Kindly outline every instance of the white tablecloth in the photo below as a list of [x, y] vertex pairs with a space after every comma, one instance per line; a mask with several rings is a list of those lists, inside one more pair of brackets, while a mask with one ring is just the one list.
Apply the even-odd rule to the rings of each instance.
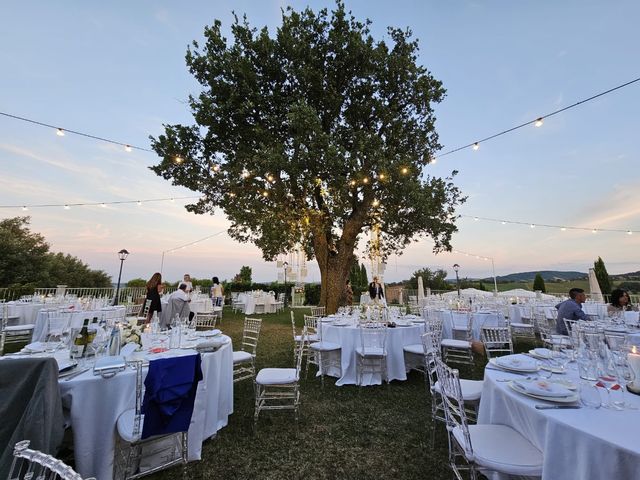
[[[267, 294], [259, 296], [251, 295], [253, 294], [240, 293], [238, 296], [238, 301], [244, 304], [243, 312], [247, 315], [251, 315], [257, 313], [276, 313], [276, 305], [275, 307], [276, 299], [272, 296]], [[263, 312], [256, 312], [256, 305], [264, 305]]]
[[[523, 318], [529, 319], [529, 323], [533, 323], [533, 319], [531, 319], [532, 306], [524, 304], [509, 305], [509, 319], [511, 323], [522, 323]], [[547, 319], [554, 318], [551, 311], [556, 310], [554, 305], [533, 305], [533, 313], [544, 313]]]
[[[61, 380], [60, 387], [64, 408], [69, 412], [74, 438], [75, 463], [76, 471], [85, 478], [94, 476], [99, 480], [110, 480], [112, 476], [116, 432], [115, 427], [117, 419], [122, 412], [135, 406], [135, 371], [128, 370], [108, 379], [93, 375], [91, 370], [69, 381]], [[202, 354], [203, 379], [198, 386], [188, 439], [189, 460], [201, 460], [202, 442], [227, 425], [228, 417], [233, 411], [233, 370], [232, 345], [230, 339], [228, 343], [215, 352]]]
[[44, 303], [18, 302], [8, 302], [7, 304], [9, 317], [19, 317], [17, 324], [23, 325], [24, 324], [34, 324], [36, 320], [39, 311], [46, 306]]
[[[341, 364], [342, 374], [335, 385], [356, 384], [356, 348], [361, 347], [361, 336], [358, 328], [354, 326], [335, 326], [328, 322], [320, 322], [319, 326], [322, 330], [322, 337], [323, 341], [340, 344], [341, 348]], [[424, 325], [418, 326], [388, 328], [386, 341], [387, 357], [387, 374], [390, 380], [406, 380], [406, 372], [403, 347], [412, 344], [422, 343], [420, 336], [424, 331]], [[381, 376], [368, 374], [363, 377], [363, 385], [372, 385], [381, 384]]]
[[[472, 336], [474, 340], [480, 340], [481, 334], [482, 326], [491, 327], [501, 326], [503, 319], [502, 315], [494, 312], [474, 312], [472, 319]], [[443, 339], [453, 338], [453, 325], [462, 330], [466, 329], [468, 318], [468, 313], [448, 310], [438, 312], [443, 317]]]
[[[71, 315], [71, 328], [81, 328], [85, 319], [89, 318], [91, 320], [96, 317], [100, 320], [104, 317], [106, 318], [124, 320], [126, 307], [118, 305], [114, 307], [105, 307], [99, 310], [86, 310], [74, 311], [71, 313], [64, 313], [60, 315]], [[46, 340], [48, 333], [49, 323], [48, 325], [49, 311], [42, 310], [38, 313], [34, 329], [32, 340], [33, 342]]]
[[[485, 370], [485, 377], [478, 419], [478, 424], [502, 424], [510, 426], [523, 435], [544, 453], [543, 479], [581, 480], [586, 479], [637, 479], [640, 471], [640, 443], [637, 436], [640, 431], [640, 410], [613, 411], [601, 408], [597, 410], [585, 408], [574, 410], [535, 410], [535, 404], [549, 404], [545, 401], [533, 399], [515, 392], [505, 382], [497, 383], [495, 379], [522, 378], [505, 372]], [[578, 383], [579, 378], [575, 369], [571, 368], [566, 375], [553, 375], [554, 379], [567, 377]], [[629, 399], [640, 407], [640, 397], [628, 395]]]

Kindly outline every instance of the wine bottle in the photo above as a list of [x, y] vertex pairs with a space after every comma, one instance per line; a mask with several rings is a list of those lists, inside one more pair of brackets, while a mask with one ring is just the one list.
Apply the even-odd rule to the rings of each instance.
[[88, 330], [89, 318], [86, 318], [83, 323], [82, 329], [77, 333], [73, 340], [73, 344], [71, 346], [70, 356], [73, 358], [80, 358], [86, 354], [86, 347], [88, 343]]

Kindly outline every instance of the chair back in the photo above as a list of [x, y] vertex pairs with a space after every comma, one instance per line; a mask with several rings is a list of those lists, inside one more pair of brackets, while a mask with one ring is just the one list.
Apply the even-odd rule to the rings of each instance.
[[149, 369], [144, 382], [144, 398], [142, 392], [142, 362], [136, 362], [136, 415], [134, 421], [134, 439], [141, 428], [141, 440], [153, 436], [185, 432], [189, 429], [195, 401], [195, 397], [198, 383], [202, 380], [201, 359], [200, 354], [157, 359], [149, 362]]
[[425, 359], [425, 372], [428, 379], [431, 391], [433, 391], [435, 384], [438, 380], [437, 373], [436, 359], [441, 358], [440, 343], [439, 335], [432, 331], [428, 331], [421, 335], [421, 341], [423, 346]]
[[292, 328], [293, 338], [295, 342], [295, 340], [297, 335], [296, 330], [295, 319], [293, 309], [290, 312], [290, 313]]
[[66, 480], [83, 480], [80, 475], [62, 461], [40, 451], [29, 449], [30, 440], [24, 440], [17, 443], [14, 448], [12, 464], [8, 479], [13, 480], [21, 480], [42, 479], [53, 480], [57, 479]]
[[429, 319], [427, 319], [425, 323], [426, 327], [426, 331], [434, 333], [434, 338], [436, 338], [439, 344], [442, 338], [443, 322], [441, 318], [433, 316]]
[[380, 323], [372, 323], [359, 327], [362, 352], [365, 355], [385, 356], [386, 352], [387, 328], [386, 324]]
[[241, 350], [250, 353], [255, 357], [257, 348], [258, 340], [261, 328], [262, 319], [258, 318], [245, 317]]
[[481, 330], [481, 340], [483, 343], [488, 358], [491, 358], [497, 354], [513, 354], [513, 343], [510, 328], [508, 327], [483, 327]]
[[[308, 336], [316, 335], [320, 338], [321, 331], [318, 327], [318, 318], [314, 316], [310, 315], [304, 315], [304, 325], [307, 331]], [[293, 311], [292, 314], [293, 316]]]
[[196, 328], [209, 329], [215, 329], [216, 326], [217, 316], [215, 313], [196, 313], [195, 318], [195, 322]]
[[446, 365], [439, 357], [436, 362], [437, 375], [442, 394], [443, 404], [446, 416], [447, 428], [449, 432], [457, 428], [462, 432], [463, 445], [461, 445], [465, 452], [466, 457], [470, 459], [474, 458], [466, 413], [460, 383], [458, 370], [453, 369]]
[[311, 316], [318, 317], [324, 317], [326, 314], [326, 308], [324, 307], [311, 307]]
[[142, 316], [146, 318], [148, 315], [152, 301], [149, 299], [148, 298], [145, 302]]

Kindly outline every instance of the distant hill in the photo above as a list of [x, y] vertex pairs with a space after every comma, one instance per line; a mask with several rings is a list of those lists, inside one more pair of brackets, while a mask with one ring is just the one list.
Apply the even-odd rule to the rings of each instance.
[[[532, 282], [539, 272], [545, 281], [569, 281], [582, 279], [586, 279], [588, 275], [587, 273], [574, 271], [533, 271], [529, 272], [520, 272], [497, 277], [497, 282]], [[483, 279], [483, 281], [492, 281], [492, 278]]]
[[632, 280], [630, 281], [636, 281], [640, 280], [640, 271], [635, 271], [637, 272], [632, 272], [621, 274], [614, 275], [610, 274], [610, 278], [613, 280], [626, 281]]

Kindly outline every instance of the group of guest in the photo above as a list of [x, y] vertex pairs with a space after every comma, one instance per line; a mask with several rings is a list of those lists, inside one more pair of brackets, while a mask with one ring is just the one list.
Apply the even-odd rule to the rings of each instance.
[[[189, 317], [190, 321], [193, 317], [194, 313], [190, 311], [191, 293], [193, 290], [193, 284], [189, 274], [185, 274], [176, 291], [171, 294], [168, 299], [168, 307], [170, 311], [164, 316], [166, 321], [168, 322], [177, 315], [181, 318]], [[146, 300], [150, 300], [150, 304], [146, 319], [148, 323], [156, 312], [158, 317], [162, 311], [161, 295], [163, 294], [164, 290], [161, 273], [155, 272], [146, 284]], [[213, 306], [222, 306], [224, 298], [224, 290], [217, 276], [213, 277], [210, 295], [212, 300]]]
[[[564, 335], [568, 334], [564, 319], [573, 320], [590, 320], [589, 316], [582, 310], [582, 305], [586, 300], [586, 294], [584, 290], [580, 288], [572, 288], [569, 292], [569, 299], [560, 303], [555, 307], [558, 311], [556, 323], [556, 329], [558, 334]], [[632, 310], [637, 312], [637, 307], [632, 305], [630, 299], [628, 292], [622, 289], [614, 289], [610, 294], [611, 302], [607, 306], [607, 314], [611, 316], [620, 312]]]

